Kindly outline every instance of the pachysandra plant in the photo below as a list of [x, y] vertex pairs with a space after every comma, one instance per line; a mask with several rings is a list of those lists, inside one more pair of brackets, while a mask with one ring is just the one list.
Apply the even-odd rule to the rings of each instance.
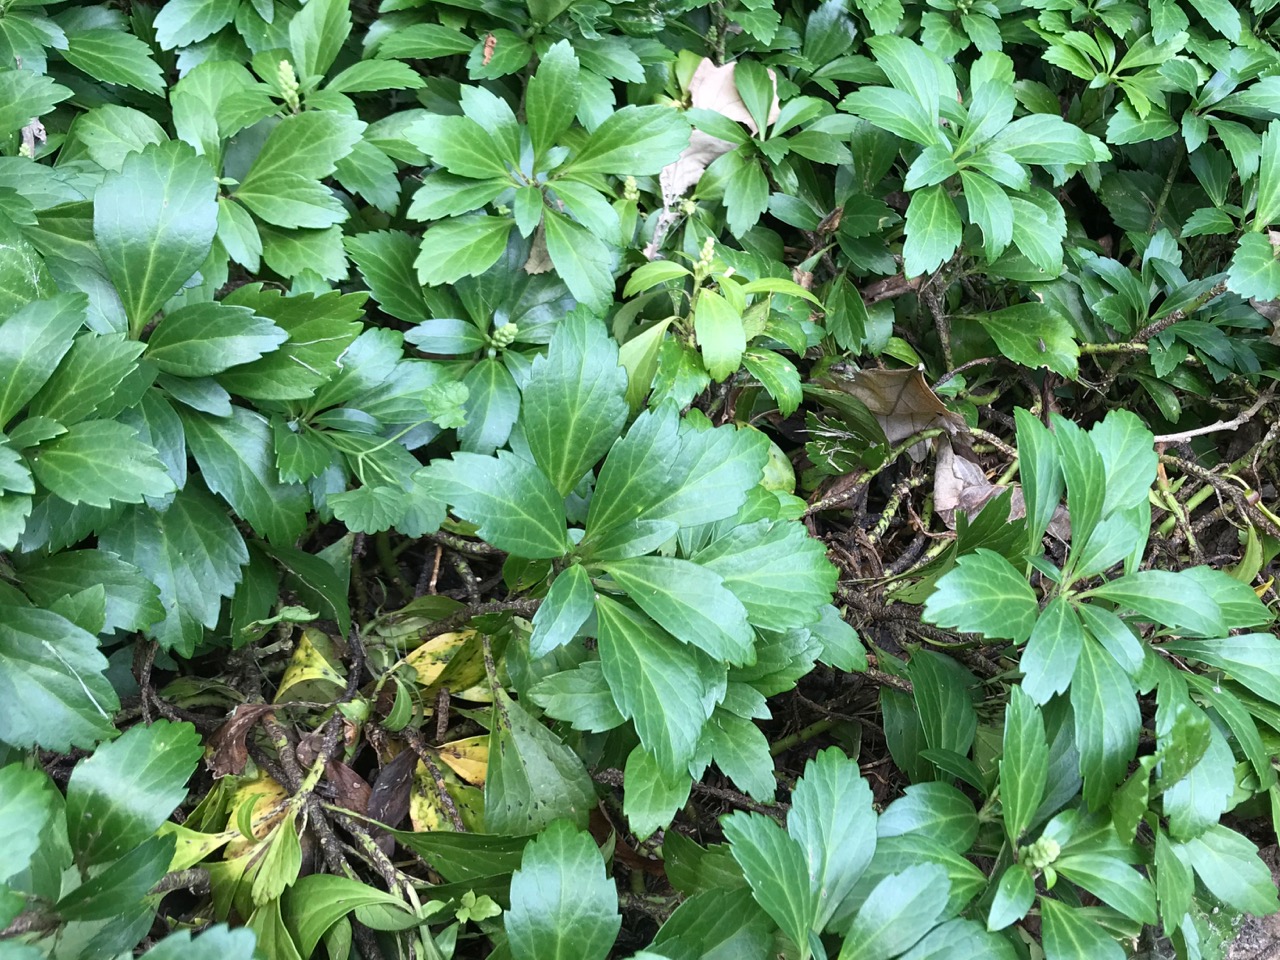
[[[581, 957], [893, 960], [1099, 960], [1171, 948], [1180, 960], [1219, 958], [1239, 916], [1280, 907], [1258, 849], [1280, 818], [1280, 644], [1274, 632], [1276, 299], [1280, 297], [1280, 74], [1276, 1], [842, 0], [724, 2], [204, 0], [119, 4], [3, 0], [0, 30], [0, 956], [22, 958]], [[986, 494], [1021, 479], [975, 514], [939, 497], [950, 469]]]

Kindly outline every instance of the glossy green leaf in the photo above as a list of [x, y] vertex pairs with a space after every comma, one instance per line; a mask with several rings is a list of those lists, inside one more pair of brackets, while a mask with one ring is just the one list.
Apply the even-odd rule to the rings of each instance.
[[183, 418], [188, 444], [209, 489], [222, 497], [263, 537], [273, 542], [292, 543], [303, 530], [310, 501], [305, 489], [300, 484], [280, 482], [276, 469], [274, 450], [269, 424], [263, 416], [236, 406], [230, 418], [213, 417], [192, 411], [186, 413]]
[[578, 176], [589, 174], [613, 174], [621, 176], [657, 175], [666, 165], [675, 161], [688, 142], [690, 132], [687, 122], [671, 107], [627, 105], [611, 113], [593, 133], [586, 143], [562, 170]]
[[559, 818], [566, 818], [582, 829], [586, 826], [588, 815], [597, 803], [593, 785], [580, 759], [560, 739], [502, 691], [495, 690], [493, 722], [489, 740], [489, 765], [485, 783], [485, 821], [488, 831], [517, 836], [537, 833]]
[[940, 579], [925, 604], [924, 617], [928, 622], [997, 639], [1026, 640], [1036, 623], [1038, 608], [1035, 595], [1025, 578], [1003, 556], [986, 549], [978, 549], [975, 553], [959, 557], [954, 569]]
[[802, 960], [810, 955], [809, 935], [816, 913], [815, 896], [811, 888], [807, 865], [801, 847], [774, 821], [758, 813], [735, 812], [723, 820], [723, 830], [733, 856], [742, 869], [756, 901], [798, 948]]
[[1035, 623], [1020, 662], [1023, 673], [1022, 689], [1035, 703], [1043, 705], [1052, 696], [1066, 690], [1077, 664], [1086, 636], [1077, 609], [1065, 598], [1058, 596], [1050, 600]]
[[541, 960], [545, 958], [581, 958], [585, 960], [602, 960], [608, 955], [621, 924], [615, 887], [607, 874], [592, 837], [559, 820], [526, 847], [520, 868], [511, 877], [511, 906], [503, 918], [512, 956], [517, 960]]
[[949, 881], [945, 870], [936, 864], [920, 864], [886, 877], [878, 883], [861, 906], [846, 934], [839, 960], [888, 960], [913, 946], [941, 919], [949, 888]]
[[815, 907], [813, 930], [822, 931], [871, 861], [876, 845], [876, 818], [869, 784], [860, 774], [856, 764], [833, 746], [822, 751], [807, 764], [792, 793], [792, 808], [788, 816], [787, 831], [803, 850], [808, 869]]
[[715, 659], [737, 664], [751, 663], [754, 659], [754, 635], [748, 622], [746, 609], [717, 573], [698, 564], [682, 559], [657, 556], [643, 556], [609, 562], [601, 566], [653, 620], [679, 640], [700, 648]]
[[1100, 926], [1088, 919], [1076, 908], [1042, 895], [1040, 899], [1040, 907], [1043, 920], [1043, 944], [1046, 960], [1081, 960], [1086, 957], [1092, 960], [1123, 960], [1125, 953], [1118, 943]]
[[687, 767], [696, 750], [702, 727], [715, 705], [708, 693], [716, 673], [704, 655], [669, 636], [646, 616], [602, 594], [596, 597], [599, 648], [603, 671], [620, 713], [633, 721], [642, 744], [653, 754], [660, 768], [673, 775]]
[[60, 805], [49, 778], [40, 770], [27, 769], [18, 762], [0, 768], [0, 828], [4, 829], [8, 841], [0, 851], [0, 883], [27, 870], [40, 845], [40, 836], [53, 817], [61, 815]]
[[29, 457], [34, 475], [49, 490], [69, 503], [105, 507], [114, 502], [139, 503], [146, 497], [161, 497], [174, 491], [175, 487], [155, 449], [141, 442], [133, 428], [117, 421], [91, 420], [74, 424], [56, 438], [41, 444]]
[[1010, 689], [1010, 700], [1006, 709], [1003, 736], [1003, 754], [1000, 761], [1000, 791], [1005, 831], [1010, 843], [1017, 844], [1030, 823], [1043, 798], [1048, 776], [1048, 751], [1043, 718], [1037, 705], [1021, 686]]
[[185, 377], [210, 376], [237, 365], [255, 360], [279, 347], [287, 338], [287, 334], [268, 319], [255, 316], [250, 309], [211, 302], [182, 307], [168, 315], [148, 339], [146, 357], [164, 372]]
[[522, 392], [522, 414], [525, 437], [536, 462], [562, 495], [567, 495], [606, 452], [619, 435], [628, 415], [625, 373], [618, 364], [618, 348], [600, 322], [577, 311], [559, 322], [546, 355], [535, 359]]
[[206, 629], [217, 625], [222, 598], [231, 596], [241, 577], [241, 568], [249, 559], [243, 539], [219, 503], [200, 487], [189, 482], [163, 514], [143, 507], [134, 507], [99, 535], [99, 545], [140, 569], [158, 587], [167, 616], [148, 631], [164, 648], [191, 655]]
[[153, 144], [127, 157], [119, 173], [108, 175], [93, 197], [93, 231], [103, 263], [120, 296], [132, 331], [139, 332], [155, 312], [192, 277], [207, 257], [217, 228], [217, 187], [209, 163], [181, 141]]
[[63, 294], [50, 299], [32, 300], [0, 323], [0, 428], [4, 427], [40, 389], [54, 373], [60, 362], [73, 345], [73, 337], [84, 321], [87, 304], [82, 294]]
[[545, 476], [530, 462], [503, 450], [492, 458], [470, 453], [455, 453], [451, 460], [438, 459], [416, 475], [435, 497], [450, 504], [459, 516], [477, 525], [479, 534], [494, 546], [518, 556], [532, 559], [558, 557], [572, 549], [567, 534], [563, 499]]
[[1076, 741], [1080, 752], [1079, 766], [1084, 782], [1083, 796], [1091, 809], [1099, 809], [1109, 798], [1114, 788], [1123, 778], [1136, 752], [1141, 725], [1141, 718], [1131, 682], [1113, 658], [1092, 638], [1086, 637], [1071, 681], [1070, 694], [1075, 720]]
[[101, 745], [92, 756], [77, 765], [67, 787], [68, 835], [79, 863], [86, 866], [110, 861], [149, 837], [186, 796], [186, 784], [203, 752], [196, 731], [190, 724], [158, 720], [149, 726], [135, 725], [115, 741]]
[[961, 241], [961, 224], [955, 205], [942, 184], [917, 190], [912, 195], [906, 213], [907, 239], [903, 249], [904, 267], [907, 276], [912, 277], [935, 271], [954, 254]]
[[1013, 864], [1006, 869], [1001, 878], [989, 911], [987, 921], [987, 929], [992, 932], [1001, 930], [1024, 918], [1034, 903], [1035, 895], [1035, 883], [1027, 867], [1020, 864]]
[[533, 630], [529, 641], [531, 657], [542, 657], [570, 641], [587, 620], [593, 611], [595, 594], [590, 577], [581, 565], [572, 565], [557, 576], [533, 619]]

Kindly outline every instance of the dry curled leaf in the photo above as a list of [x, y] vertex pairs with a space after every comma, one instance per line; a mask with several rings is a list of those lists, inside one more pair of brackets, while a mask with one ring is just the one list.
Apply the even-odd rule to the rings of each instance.
[[230, 717], [211, 735], [206, 762], [215, 779], [230, 775], [242, 774], [248, 760], [246, 737], [255, 723], [265, 714], [274, 711], [273, 705], [261, 703], [245, 703], [237, 706]]

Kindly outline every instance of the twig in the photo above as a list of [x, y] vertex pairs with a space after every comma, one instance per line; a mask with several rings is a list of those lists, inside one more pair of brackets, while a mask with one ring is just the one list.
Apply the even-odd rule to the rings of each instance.
[[1267, 393], [1260, 396], [1249, 408], [1230, 420], [1225, 421], [1220, 420], [1208, 425], [1172, 434], [1159, 435], [1154, 438], [1155, 444], [1170, 444], [1183, 442], [1193, 438], [1219, 432], [1234, 431], [1249, 421], [1271, 398], [1271, 394]]

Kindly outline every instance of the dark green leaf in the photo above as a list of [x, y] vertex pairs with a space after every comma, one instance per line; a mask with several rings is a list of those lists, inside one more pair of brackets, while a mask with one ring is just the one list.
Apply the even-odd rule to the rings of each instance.
[[255, 316], [251, 309], [210, 302], [181, 307], [167, 316], [148, 339], [146, 357], [164, 372], [185, 377], [209, 376], [240, 364], [250, 362], [276, 349], [287, 339], [286, 333], [268, 319]]
[[485, 825], [490, 832], [520, 836], [539, 832], [556, 820], [566, 817], [580, 828], [585, 828], [589, 814], [597, 802], [593, 784], [578, 756], [501, 689], [495, 689], [493, 722], [489, 742], [490, 762], [485, 783]]
[[986, 549], [979, 549], [973, 554], [960, 557], [954, 569], [942, 577], [924, 605], [925, 621], [996, 639], [1008, 639], [1021, 642], [1029, 637], [1036, 622], [1038, 607], [1034, 593], [1024, 577], [1003, 556]]
[[610, 114], [561, 172], [582, 176], [589, 174], [607, 174], [639, 176], [658, 175], [666, 165], [674, 162], [689, 141], [690, 130], [687, 123], [675, 109], [663, 106], [643, 106], [627, 105]]
[[723, 820], [722, 824], [732, 855], [742, 869], [755, 899], [799, 949], [801, 958], [809, 957], [809, 932], [814, 922], [817, 907], [802, 849], [776, 822], [758, 813], [735, 812]]
[[625, 400], [626, 374], [618, 364], [618, 349], [602, 323], [578, 310], [558, 322], [547, 354], [534, 360], [522, 393], [522, 420], [525, 436], [534, 459], [561, 495], [567, 495], [616, 441], [630, 412]]
[[1141, 725], [1139, 709], [1130, 680], [1111, 656], [1092, 637], [1085, 637], [1071, 682], [1070, 693], [1075, 720], [1076, 741], [1080, 752], [1080, 772], [1084, 781], [1083, 796], [1091, 809], [1099, 809], [1108, 801], [1116, 785], [1123, 779], [1136, 752]]
[[46, 557], [38, 557], [21, 568], [21, 582], [24, 590], [37, 603], [48, 606], [60, 598], [74, 594], [89, 584], [103, 585], [105, 592], [105, 611], [104, 632], [143, 630], [164, 617], [159, 591], [137, 568], [104, 551], [87, 549], [60, 552]]
[[477, 525], [479, 535], [501, 550], [530, 559], [558, 557], [568, 552], [572, 546], [568, 538], [563, 499], [543, 474], [532, 463], [505, 450], [492, 457], [458, 452], [448, 461], [439, 459], [417, 473], [435, 497], [452, 505], [459, 516]]
[[73, 336], [85, 320], [86, 300], [82, 294], [63, 294], [50, 299], [31, 301], [0, 323], [0, 428], [4, 427], [36, 394], [54, 373], [60, 362], [73, 345]]
[[714, 706], [714, 669], [696, 649], [678, 643], [642, 614], [602, 594], [596, 597], [599, 649], [605, 677], [621, 715], [633, 720], [642, 744], [653, 754], [660, 768], [673, 774], [685, 769], [695, 754], [702, 729]]
[[987, 929], [994, 932], [1003, 929], [1024, 918], [1035, 901], [1035, 883], [1027, 868], [1020, 864], [1013, 864], [1007, 868], [1002, 876], [988, 914]]
[[217, 227], [217, 186], [207, 160], [179, 141], [148, 145], [143, 151], [128, 155], [119, 174], [109, 174], [93, 196], [93, 231], [102, 260], [121, 298], [132, 332], [140, 331], [158, 309], [199, 269], [209, 252]]
[[1005, 831], [1010, 842], [1016, 845], [1029, 825], [1043, 797], [1048, 775], [1048, 751], [1043, 720], [1039, 708], [1020, 686], [1010, 690], [1010, 701], [1006, 709], [1003, 739], [1003, 753], [1000, 763], [1000, 790]]
[[99, 547], [111, 551], [138, 568], [159, 587], [167, 617], [150, 628], [150, 632], [164, 647], [189, 657], [203, 636], [203, 628], [216, 626], [223, 597], [230, 597], [241, 577], [240, 569], [249, 559], [242, 537], [217, 501], [197, 485], [188, 484], [163, 514], [140, 506], [132, 509], [99, 535]]
[[224, 498], [253, 528], [258, 535], [276, 543], [289, 543], [297, 539], [305, 526], [310, 500], [305, 489], [297, 483], [283, 483], [278, 479], [270, 427], [265, 417], [241, 407], [235, 407], [232, 417], [222, 418], [190, 411], [183, 416], [187, 439], [192, 453], [210, 490]]
[[520, 868], [511, 876], [511, 907], [503, 917], [512, 956], [517, 960], [541, 960], [545, 958], [570, 956], [584, 960], [602, 960], [609, 954], [621, 924], [614, 884], [607, 875], [600, 854], [589, 834], [574, 829], [568, 822], [558, 821], [526, 847]]
[[887, 960], [909, 949], [937, 923], [944, 911], [949, 890], [949, 881], [946, 871], [936, 864], [920, 864], [883, 878], [870, 893], [858, 911], [845, 937], [844, 945], [839, 955], [840, 960]]
[[69, 837], [78, 861], [84, 866], [111, 861], [150, 836], [186, 796], [186, 784], [201, 756], [202, 746], [192, 725], [158, 720], [149, 726], [135, 725], [114, 742], [101, 745], [92, 756], [77, 765], [66, 788]]
[[69, 503], [105, 507], [114, 502], [139, 503], [146, 497], [160, 497], [173, 492], [175, 487], [155, 449], [139, 441], [136, 431], [131, 427], [115, 421], [91, 420], [74, 424], [54, 439], [41, 444], [28, 458], [36, 478], [50, 491]]
[[1124, 960], [1125, 954], [1118, 943], [1100, 926], [1088, 919], [1076, 908], [1065, 905], [1060, 901], [1040, 896], [1040, 907], [1043, 920], [1043, 943], [1046, 960]]

